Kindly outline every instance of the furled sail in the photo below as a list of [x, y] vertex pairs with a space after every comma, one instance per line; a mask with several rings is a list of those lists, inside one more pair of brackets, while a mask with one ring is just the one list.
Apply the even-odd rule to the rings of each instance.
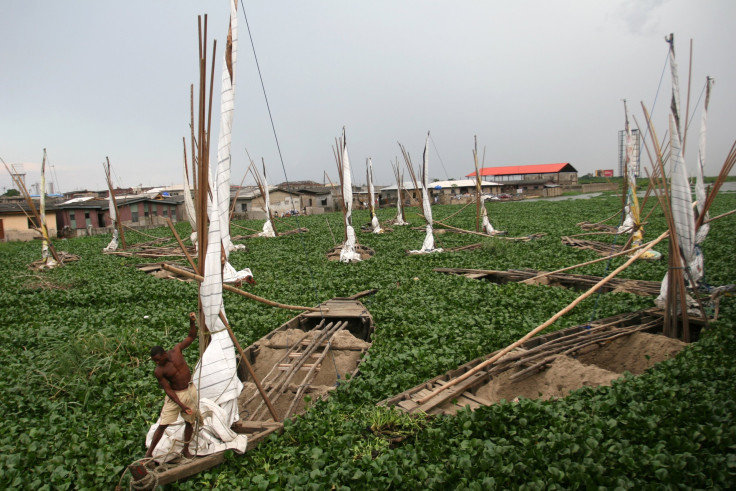
[[266, 216], [266, 220], [263, 226], [262, 232], [257, 235], [264, 237], [275, 237], [275, 231], [273, 226], [270, 208], [270, 198], [269, 187], [266, 175], [265, 164], [264, 164], [262, 181], [263, 196]]
[[481, 198], [481, 204], [482, 226], [482, 232], [488, 235], [492, 235], [496, 232], [489, 220], [488, 214], [485, 205], [485, 198]]
[[190, 239], [193, 245], [198, 248], [197, 237], [197, 223], [195, 207], [191, 193], [191, 189], [185, 162], [183, 175], [184, 189], [184, 201], [187, 218], [191, 226], [192, 232], [190, 236]]
[[372, 160], [369, 158], [367, 161], [367, 179], [369, 190], [369, 195], [370, 203], [369, 207], [370, 211], [372, 232], [375, 233], [382, 233], [383, 231], [380, 226], [379, 221], [376, 214], [375, 207], [375, 193], [373, 181], [373, 173]]
[[402, 188], [403, 181], [403, 177], [399, 170], [398, 161], [396, 165], [392, 164], [397, 185], [397, 213], [396, 217], [393, 222], [396, 225], [407, 225], [407, 223], [404, 219], [404, 214], [402, 201], [403, 197]]
[[49, 246], [50, 240], [46, 223], [45, 202], [46, 186], [45, 175], [46, 151], [44, 148], [44, 155], [41, 168], [41, 173], [40, 206], [40, 227], [42, 235], [42, 259], [46, 268], [54, 268], [58, 263], [50, 253]]
[[230, 233], [230, 186], [232, 125], [234, 110], [235, 74], [237, 47], [237, 17], [236, 6], [231, 6], [231, 14], [226, 46], [224, 54], [221, 85], [221, 107], [215, 182], [216, 194], [213, 189], [211, 205], [216, 208], [217, 214], [210, 213], [210, 220], [214, 217], [218, 219], [225, 260], [223, 272], [223, 282], [232, 283], [252, 280], [252, 272], [248, 268], [238, 271], [229, 263], [229, 253], [237, 248], [232, 244]]
[[423, 212], [426, 222], [426, 233], [421, 250], [409, 251], [412, 253], [424, 253], [441, 252], [442, 248], [435, 248], [434, 244], [433, 227], [433, 221], [428, 189], [429, 183], [428, 160], [428, 151], [429, 133], [428, 133], [423, 154], [423, 162], [421, 180], [422, 204]]
[[[669, 44], [669, 59], [672, 81], [672, 95], [669, 118], [670, 144], [670, 160], [672, 167], [670, 182], [670, 206], [679, 248], [682, 263], [689, 272], [684, 276], [690, 283], [691, 288], [695, 288], [703, 275], [703, 257], [696, 245], [695, 222], [691, 190], [682, 150], [682, 143], [679, 108], [680, 106], [678, 70], [675, 56], [673, 35], [666, 39]], [[668, 294], [668, 273], [663, 279], [659, 297], [654, 302], [660, 306], [665, 304]]]
[[676, 127], [676, 119], [670, 114], [670, 145], [671, 151], [670, 158], [672, 162], [671, 187], [670, 195], [671, 199], [671, 208], [681, 255], [684, 263], [688, 268], [693, 284], [690, 286], [694, 288], [703, 275], [703, 260], [702, 256], [695, 246], [695, 218], [693, 210], [692, 195], [687, 171], [682, 153], [682, 149], [679, 134]]
[[624, 100], [625, 118], [625, 129], [624, 133], [625, 139], [625, 167], [627, 188], [625, 191], [626, 195], [626, 199], [624, 208], [625, 216], [623, 223], [618, 229], [619, 233], [630, 233], [635, 234], [632, 245], [636, 246], [641, 244], [643, 232], [640, 228], [640, 216], [638, 200], [636, 193], [636, 163], [634, 157], [634, 143], [629, 122], [628, 111], [626, 100]]
[[356, 237], [354, 229], [352, 225], [352, 200], [353, 202], [351, 170], [344, 127], [343, 129], [342, 144], [342, 161], [341, 165], [342, 177], [342, 191], [345, 208], [346, 239], [342, 247], [340, 254], [340, 262], [352, 262], [361, 260], [360, 254], [356, 250]]
[[[707, 115], [711, 90], [714, 80], [710, 77], [706, 77], [706, 89], [705, 100], [701, 118], [701, 126], [699, 138], [698, 157], [698, 161], [695, 190], [697, 203], [698, 215], [702, 214], [707, 196], [706, 195], [704, 179], [704, 174], [706, 155], [706, 143]], [[709, 219], [707, 212], [702, 225], [696, 231], [696, 244], [701, 244], [705, 239], [709, 231], [709, 224], [705, 222]]]
[[[231, 432], [230, 426], [239, 419], [237, 399], [244, 386], [237, 376], [237, 362], [233, 342], [220, 316], [226, 319], [222, 293], [223, 287], [223, 271], [222, 256], [227, 255], [226, 240], [230, 238], [227, 230], [223, 235], [220, 202], [229, 203], [229, 185], [224, 188], [219, 180], [225, 172], [220, 166], [229, 166], [229, 154], [226, 159], [218, 159], [218, 185], [212, 187], [212, 199], [208, 205], [209, 226], [203, 275], [204, 279], [200, 286], [199, 297], [204, 315], [205, 324], [210, 334], [210, 341], [195, 368], [192, 381], [198, 389], [200, 414], [203, 418], [193, 438], [194, 444], [191, 449], [199, 455], [205, 455], [229, 449], [244, 453], [248, 437]], [[183, 419], [179, 416], [178, 424], [170, 425], [154, 451], [154, 457], [158, 460], [170, 460], [181, 449], [184, 429]], [[230, 26], [228, 41], [236, 39], [237, 0], [230, 0]], [[147, 438], [148, 445], [157, 426], [155, 424], [149, 431]], [[232, 69], [226, 52], [226, 69]], [[224, 191], [225, 198], [219, 195]]]
[[117, 214], [114, 201], [113, 200], [113, 192], [111, 189], [108, 197], [108, 201], [109, 213], [110, 217], [113, 228], [112, 238], [110, 242], [104, 249], [104, 251], [113, 251], [117, 250], [119, 238], [119, 235], [117, 227]]

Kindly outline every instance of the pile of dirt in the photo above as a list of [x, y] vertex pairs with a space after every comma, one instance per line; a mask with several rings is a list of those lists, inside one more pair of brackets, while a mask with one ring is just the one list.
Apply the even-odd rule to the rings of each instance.
[[593, 364], [611, 371], [622, 374], [626, 371], [637, 375], [642, 373], [647, 369], [662, 361], [672, 358], [687, 345], [684, 341], [662, 335], [643, 332], [639, 332], [625, 336], [610, 341], [608, 345], [600, 349], [592, 349], [578, 355], [578, 360], [585, 364]]
[[[353, 373], [361, 359], [361, 351], [338, 349], [333, 348], [325, 357], [320, 365], [314, 378], [312, 384], [335, 386], [338, 380], [342, 381], [346, 380], [346, 374]], [[278, 369], [278, 364], [288, 364], [296, 362], [298, 358], [287, 357], [287, 349], [261, 348], [258, 352], [255, 362], [252, 364], [257, 377], [264, 384], [271, 382], [283, 371]], [[310, 370], [304, 368], [295, 373], [289, 383], [302, 384]], [[318, 359], [318, 353], [311, 356], [305, 364], [311, 364]]]
[[476, 394], [494, 403], [503, 400], [511, 401], [519, 397], [523, 397], [532, 399], [541, 398], [545, 399], [566, 397], [570, 391], [586, 386], [610, 385], [612, 381], [621, 375], [593, 365], [586, 365], [575, 359], [565, 356], [558, 356], [547, 369], [535, 375], [516, 382], [511, 381], [510, 377], [519, 370], [509, 370], [492, 379], [488, 384], [479, 389]]
[[[620, 337], [607, 342], [602, 346], [592, 345], [580, 352], [576, 358], [559, 355], [544, 369], [533, 375], [512, 382], [511, 377], [526, 367], [510, 369], [495, 376], [486, 384], [478, 388], [473, 395], [478, 400], [491, 404], [502, 400], [514, 401], [521, 397], [532, 399], [541, 398], [545, 399], [566, 397], [571, 391], [587, 386], [594, 387], [610, 384], [625, 372], [637, 375], [658, 363], [673, 357], [687, 344], [682, 341], [655, 334], [637, 332], [630, 335]], [[450, 401], [441, 408], [448, 413], [460, 408], [458, 404]]]

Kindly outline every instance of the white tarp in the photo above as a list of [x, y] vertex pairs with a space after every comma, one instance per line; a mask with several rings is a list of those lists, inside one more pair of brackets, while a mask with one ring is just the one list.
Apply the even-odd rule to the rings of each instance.
[[376, 215], [375, 208], [375, 193], [373, 181], [373, 173], [372, 160], [369, 158], [367, 162], [367, 179], [369, 190], [370, 207], [371, 221], [372, 233], [382, 233], [383, 231], [380, 226], [379, 221]]
[[423, 213], [426, 220], [426, 235], [421, 249], [408, 251], [413, 254], [420, 254], [436, 252], [441, 252], [443, 249], [434, 247], [433, 227], [433, 222], [428, 187], [429, 176], [428, 169], [428, 152], [429, 132], [424, 147], [421, 181], [422, 201]]
[[[202, 419], [201, 430], [192, 438], [193, 442], [190, 446], [190, 451], [197, 455], [207, 455], [227, 450], [233, 450], [240, 453], [245, 452], [247, 445], [247, 436], [233, 432], [227, 423], [228, 417], [221, 407], [209, 399], [200, 398], [199, 408]], [[183, 448], [185, 423], [181, 415], [176, 422], [168, 426], [153, 453], [153, 458], [161, 462], [172, 460], [180, 454]], [[146, 446], [150, 446], [154, 432], [158, 427], [158, 422], [150, 428], [146, 438]]]
[[352, 225], [352, 199], [353, 201], [352, 188], [351, 169], [349, 159], [345, 134], [343, 129], [342, 154], [342, 186], [343, 198], [345, 205], [345, 211], [346, 239], [342, 247], [340, 254], [340, 262], [352, 262], [361, 261], [360, 255], [356, 250], [356, 238], [354, 229]]

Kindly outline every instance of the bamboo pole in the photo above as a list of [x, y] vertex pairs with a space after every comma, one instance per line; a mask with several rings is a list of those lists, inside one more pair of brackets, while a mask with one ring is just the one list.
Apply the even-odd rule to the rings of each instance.
[[222, 311], [219, 312], [219, 317], [227, 329], [232, 341], [239, 353], [242, 361], [244, 361], [246, 368], [251, 376], [259, 392], [267, 406], [269, 411], [276, 422], [279, 422], [279, 417], [268, 396], [257, 378], [252, 366], [246, 356], [242, 348], [236, 338]]
[[193, 259], [187, 250], [180, 237], [175, 229], [173, 224], [170, 218], [167, 218], [167, 223], [173, 234], [180, 248], [183, 252], [187, 260], [194, 271], [198, 273], [198, 269], [195, 264]]
[[[485, 237], [493, 237], [492, 235], [488, 235], [484, 233], [480, 232], [476, 232], [463, 229], [446, 224], [439, 220], [434, 220], [433, 222], [449, 229], [454, 230], [461, 233], [465, 233]], [[417, 214], [418, 216], [422, 216], [418, 213]]]
[[[319, 308], [289, 305], [278, 303], [239, 289], [227, 284], [223, 284], [223, 289], [232, 292], [237, 293], [248, 298], [265, 304], [274, 307], [290, 310], [320, 312]], [[201, 275], [190, 272], [162, 262], [161, 267], [166, 270], [190, 279], [195, 280], [201, 283], [205, 280]]]
[[476, 366], [464, 374], [450, 381], [445, 385], [438, 388], [417, 401], [420, 405], [425, 403], [443, 391], [466, 379], [486, 367], [490, 365], [515, 348], [522, 344], [535, 335], [548, 327], [596, 291], [635, 261], [642, 254], [668, 236], [666, 231], [656, 239], [645, 246], [640, 253], [632, 257], [622, 265], [600, 281], [586, 292], [581, 295], [566, 307], [561, 310], [547, 321], [531, 331], [519, 340], [512, 344], [501, 350], [494, 356]]
[[736, 213], [736, 209], [735, 209], [717, 216], [716, 216], [704, 221], [704, 223], [709, 223], [721, 218], [725, 217], [732, 214]]
[[[12, 180], [19, 189], [19, 190], [30, 210], [34, 218], [38, 223], [36, 229], [44, 236], [43, 226], [45, 222], [41, 220], [40, 215], [23, 181], [17, 177], [10, 169], [3, 159], [3, 163]], [[59, 263], [61, 263], [60, 259], [53, 245], [49, 238], [48, 242], [48, 246], [53, 258]], [[46, 232], [45, 236], [48, 240], [48, 233]], [[40, 191], [45, 193], [45, 190]]]

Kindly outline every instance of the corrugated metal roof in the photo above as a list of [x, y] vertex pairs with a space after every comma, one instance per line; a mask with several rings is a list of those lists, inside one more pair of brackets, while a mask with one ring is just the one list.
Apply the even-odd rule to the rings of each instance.
[[[554, 163], [552, 164], [522, 165], [510, 166], [488, 167], [484, 167], [480, 169], [481, 176], [499, 176], [512, 175], [535, 174], [549, 173], [566, 172], [578, 172], [575, 168], [568, 163]], [[466, 175], [466, 177], [473, 177], [477, 174], [474, 172]]]

